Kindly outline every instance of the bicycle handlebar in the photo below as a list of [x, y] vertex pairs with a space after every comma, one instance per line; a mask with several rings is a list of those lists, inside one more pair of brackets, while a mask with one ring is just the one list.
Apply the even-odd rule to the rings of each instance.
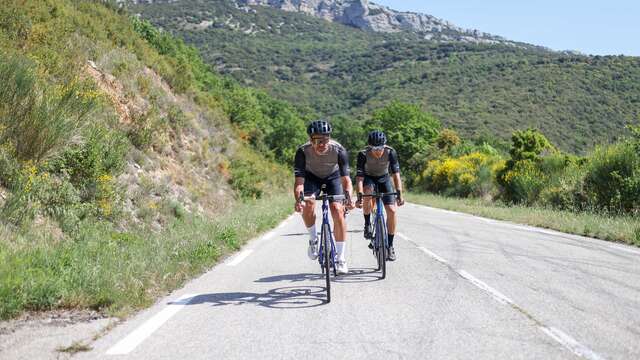
[[363, 194], [359, 194], [359, 196], [366, 197], [371, 197], [376, 198], [380, 197], [389, 196], [400, 195], [400, 193], [398, 192], [390, 192], [388, 193], [381, 193]]
[[298, 202], [303, 202], [309, 200], [325, 200], [323, 199], [330, 200], [346, 200], [347, 196], [343, 194], [339, 195], [332, 195], [322, 194], [318, 196], [313, 195], [311, 196], [304, 196], [302, 192], [301, 191]]

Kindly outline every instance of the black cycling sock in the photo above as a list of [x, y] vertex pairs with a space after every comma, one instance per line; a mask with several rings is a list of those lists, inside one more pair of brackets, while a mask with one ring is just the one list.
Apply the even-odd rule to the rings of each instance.
[[371, 214], [365, 214], [364, 216], [365, 222], [365, 226], [367, 226], [371, 224]]
[[388, 234], [388, 243], [389, 247], [393, 247], [394, 234]]

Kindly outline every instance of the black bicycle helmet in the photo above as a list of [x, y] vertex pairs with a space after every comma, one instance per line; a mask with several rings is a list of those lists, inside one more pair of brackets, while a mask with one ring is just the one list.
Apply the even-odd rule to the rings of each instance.
[[387, 140], [386, 136], [383, 131], [376, 130], [371, 132], [370, 132], [368, 136], [368, 144], [371, 146], [383, 146], [386, 144]]
[[312, 122], [308, 125], [307, 130], [308, 135], [312, 135], [316, 134], [321, 135], [330, 135], [332, 131], [332, 128], [328, 121], [324, 120], [317, 120]]

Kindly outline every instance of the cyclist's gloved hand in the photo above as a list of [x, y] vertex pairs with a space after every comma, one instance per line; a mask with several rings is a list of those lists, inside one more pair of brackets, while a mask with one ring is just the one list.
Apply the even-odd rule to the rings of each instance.
[[398, 190], [397, 193], [398, 193], [396, 198], [396, 202], [398, 206], [403, 206], [405, 202], [402, 196], [401, 190]]
[[350, 194], [350, 193], [347, 192], [346, 195], [345, 204], [347, 209], [349, 210], [353, 210], [355, 206], [354, 207], [354, 202]]
[[297, 200], [294, 207], [295, 211], [299, 213], [303, 211], [304, 205], [304, 200], [303, 193], [301, 192], [298, 199]]

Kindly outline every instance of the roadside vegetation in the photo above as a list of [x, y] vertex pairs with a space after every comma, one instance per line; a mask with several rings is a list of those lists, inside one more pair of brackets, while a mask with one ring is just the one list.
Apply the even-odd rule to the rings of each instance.
[[19, 315], [23, 311], [37, 311], [61, 308], [89, 308], [107, 312], [116, 316], [126, 316], [137, 309], [151, 305], [155, 299], [180, 286], [186, 281], [208, 269], [220, 259], [239, 248], [244, 242], [259, 233], [273, 227], [291, 212], [290, 196], [280, 195], [233, 206], [227, 213], [215, 218], [192, 216], [173, 220], [160, 232], [150, 232], [140, 228], [124, 232], [108, 221], [82, 222], [73, 235], [59, 238], [52, 234], [52, 223], [37, 224], [21, 232], [16, 232], [5, 225], [0, 225], [0, 234], [3, 239], [0, 254], [0, 318], [5, 319]]
[[[502, 153], [487, 143], [477, 144], [464, 142], [451, 130], [442, 131], [423, 161], [423, 168], [416, 173], [409, 174], [413, 191], [435, 193], [441, 196], [415, 195], [418, 202], [479, 215], [551, 228], [577, 234], [640, 245], [640, 164], [640, 128], [631, 126], [629, 131], [632, 135], [612, 144], [598, 147], [585, 157], [580, 157], [558, 151], [539, 131], [531, 129], [514, 133], [508, 154]], [[460, 201], [445, 200], [442, 196], [469, 199]]]
[[193, 48], [133, 17], [111, 1], [31, 0], [8, 0], [0, 8], [0, 304], [0, 319], [12, 318], [24, 312], [70, 308], [90, 308], [122, 316], [151, 303], [158, 296], [176, 288], [290, 213], [290, 201], [283, 191], [287, 172], [284, 160], [292, 154], [296, 146], [278, 138], [300, 139], [306, 119], [301, 111], [254, 90], [247, 89], [211, 71]]

